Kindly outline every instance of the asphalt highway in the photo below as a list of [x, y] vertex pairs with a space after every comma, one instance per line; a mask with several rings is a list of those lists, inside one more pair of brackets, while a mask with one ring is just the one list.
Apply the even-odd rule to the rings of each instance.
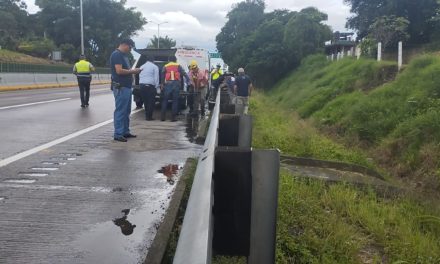
[[[154, 238], [175, 187], [173, 183], [177, 181], [187, 158], [199, 156], [200, 146], [194, 143], [194, 119], [189, 123], [183, 115], [178, 122], [145, 121], [143, 110], [135, 111], [131, 118], [131, 130], [137, 137], [125, 143], [112, 141], [114, 98], [108, 86], [93, 86], [89, 108], [80, 108], [79, 92], [77, 87], [6, 92], [0, 94], [0, 263], [142, 263]], [[172, 167], [176, 175], [163, 175], [164, 171]]]

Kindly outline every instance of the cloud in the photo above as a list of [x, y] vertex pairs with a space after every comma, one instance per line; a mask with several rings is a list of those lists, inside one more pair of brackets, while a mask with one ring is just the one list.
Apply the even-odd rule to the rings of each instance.
[[[137, 11], [140, 11], [147, 20], [151, 20], [157, 23], [168, 21], [168, 23], [160, 25], [160, 35], [163, 36], [167, 35], [176, 40], [178, 45], [193, 45], [215, 51], [215, 37], [220, 31], [222, 27], [226, 22], [226, 15], [239, 0], [208, 1], [204, 0], [127, 0], [127, 6], [131, 7], [135, 7]], [[343, 4], [343, 0], [266, 0], [266, 10], [271, 11], [275, 9], [288, 9], [294, 11], [298, 11], [306, 7], [312, 6], [316, 7], [321, 11], [327, 13], [329, 17], [327, 24], [331, 26], [333, 30], [344, 31], [346, 19], [349, 15], [349, 7]], [[157, 26], [153, 23], [149, 23], [133, 38], [138, 47], [144, 47], [154, 35], [157, 35]], [[35, 6], [33, 0], [25, 0], [28, 6], [28, 10], [33, 13], [38, 12], [38, 7]]]

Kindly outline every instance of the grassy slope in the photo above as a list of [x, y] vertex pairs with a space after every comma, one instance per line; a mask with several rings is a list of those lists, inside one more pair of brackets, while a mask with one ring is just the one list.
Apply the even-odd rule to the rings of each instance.
[[412, 61], [408, 67], [394, 79], [397, 67], [392, 63], [386, 62], [378, 63], [372, 60], [355, 61], [348, 59], [330, 64], [321, 55], [308, 58], [300, 69], [284, 80], [269, 94], [271, 100], [285, 108], [297, 111], [302, 118], [311, 119], [321, 130], [338, 138], [347, 145], [358, 145], [368, 150], [368, 155], [374, 157], [377, 163], [389, 171], [392, 175], [410, 178], [419, 185], [429, 186], [434, 189], [440, 190], [440, 74], [440, 57], [433, 55], [426, 55]]
[[[398, 197], [392, 200], [381, 197], [372, 191], [360, 191], [353, 187], [345, 184], [327, 186], [321, 182], [301, 180], [283, 170], [281, 174], [277, 228], [277, 263], [425, 263], [440, 263], [440, 211], [429, 205], [423, 205], [409, 198]], [[256, 93], [251, 100], [251, 109], [254, 119], [253, 146], [257, 148], [265, 148], [278, 147], [283, 153], [327, 159], [347, 161], [372, 166], [358, 150], [352, 150], [337, 143], [322, 135], [307, 122], [299, 119], [299, 117], [290, 111], [286, 111], [283, 106], [274, 102], [266, 96]]]
[[0, 49], [0, 62], [12, 62], [16, 63], [35, 64], [44, 64], [49, 65], [54, 64], [52, 61], [36, 57], [34, 57], [24, 54], [11, 51], [3, 49]]

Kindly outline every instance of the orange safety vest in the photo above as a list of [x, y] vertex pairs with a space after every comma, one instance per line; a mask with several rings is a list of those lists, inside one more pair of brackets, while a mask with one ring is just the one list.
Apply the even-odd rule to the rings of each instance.
[[174, 62], [170, 62], [164, 66], [165, 68], [165, 81], [173, 81], [175, 80], [180, 81], [181, 77], [181, 75], [179, 69], [179, 64]]

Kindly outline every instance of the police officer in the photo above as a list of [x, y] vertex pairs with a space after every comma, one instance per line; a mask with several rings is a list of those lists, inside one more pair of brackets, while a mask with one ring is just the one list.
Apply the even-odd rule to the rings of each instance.
[[79, 61], [75, 64], [73, 68], [73, 72], [77, 77], [79, 89], [80, 91], [81, 107], [84, 108], [89, 106], [90, 88], [90, 84], [92, 79], [91, 72], [95, 71], [94, 67], [91, 63], [86, 60], [85, 55], [81, 54], [80, 57]]
[[170, 62], [163, 67], [162, 72], [162, 84], [161, 88], [162, 92], [161, 113], [161, 121], [165, 121], [166, 114], [166, 110], [169, 98], [172, 98], [172, 116], [171, 121], [177, 121], [178, 107], [178, 101], [181, 87], [183, 79], [187, 85], [190, 85], [188, 76], [184, 69], [176, 62], [177, 60], [175, 56], [173, 56]]

